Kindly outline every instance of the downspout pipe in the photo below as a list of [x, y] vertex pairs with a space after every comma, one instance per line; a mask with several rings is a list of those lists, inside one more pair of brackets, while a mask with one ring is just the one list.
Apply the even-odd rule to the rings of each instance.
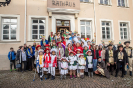
[[[94, 5], [93, 5], [93, 8], [94, 8], [94, 25], [95, 25], [95, 36], [94, 37], [95, 37], [95, 41], [97, 45], [97, 31], [96, 30], [97, 30], [97, 27], [96, 27], [96, 12], [95, 12], [95, 0], [94, 0]], [[96, 37], [95, 37], [96, 36]]]
[[26, 31], [27, 25], [26, 26], [27, 22], [26, 24], [27, 20], [27, 0], [25, 0], [25, 15], [24, 28], [24, 42], [25, 44], [27, 39], [26, 38], [27, 35], [26, 34], [27, 29]]

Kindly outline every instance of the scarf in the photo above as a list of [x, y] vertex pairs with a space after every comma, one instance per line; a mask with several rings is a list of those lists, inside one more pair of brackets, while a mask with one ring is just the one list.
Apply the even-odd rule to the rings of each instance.
[[39, 64], [42, 64], [42, 60], [43, 58], [42, 57], [44, 56], [40, 55], [39, 56]]

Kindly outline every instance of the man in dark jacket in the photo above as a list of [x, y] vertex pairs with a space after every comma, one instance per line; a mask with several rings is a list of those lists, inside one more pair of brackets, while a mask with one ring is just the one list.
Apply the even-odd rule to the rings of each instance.
[[120, 77], [124, 77], [124, 73], [125, 69], [124, 71], [125, 65], [128, 65], [128, 58], [127, 54], [123, 48], [123, 45], [120, 45], [118, 48], [118, 52], [116, 54], [114, 61], [117, 66], [116, 71], [116, 73], [115, 77], [119, 76], [118, 75], [119, 70], [122, 65], [122, 76]]
[[[128, 58], [129, 64], [128, 67], [129, 65], [130, 76], [132, 76], [132, 47], [128, 46], [130, 45], [130, 41], [126, 41], [127, 42], [124, 42], [125, 45], [124, 50], [126, 51]], [[127, 65], [125, 65], [125, 76], [127, 72]]]
[[107, 66], [108, 70], [112, 73], [110, 74], [113, 75], [114, 67], [114, 62], [115, 50], [114, 52], [113, 47], [110, 43], [108, 46], [108, 50], [107, 48], [105, 55], [106, 61], [108, 68]]

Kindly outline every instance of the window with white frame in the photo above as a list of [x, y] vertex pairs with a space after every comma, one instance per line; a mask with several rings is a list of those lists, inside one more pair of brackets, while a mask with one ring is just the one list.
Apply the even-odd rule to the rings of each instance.
[[100, 4], [109, 5], [111, 5], [111, 0], [100, 0]]
[[91, 0], [80, 0], [80, 2], [91, 2]]
[[34, 19], [33, 17], [32, 22], [32, 39], [41, 39], [41, 37], [45, 35], [45, 19]]
[[17, 29], [17, 18], [2, 18], [2, 40], [16, 40], [16, 37], [17, 33], [16, 35]]
[[124, 7], [128, 7], [128, 3], [127, 2], [129, 1], [125, 0], [118, 0], [118, 6]]
[[92, 32], [91, 27], [92, 29], [91, 25], [91, 21], [87, 21], [81, 20], [80, 22], [80, 26], [81, 30], [80, 28], [81, 32], [81, 38], [87, 38], [92, 39]]
[[121, 39], [128, 39], [128, 23], [122, 22], [120, 24], [120, 33]]
[[101, 23], [102, 27], [102, 39], [111, 39], [111, 22], [109, 21], [102, 21], [102, 25]]

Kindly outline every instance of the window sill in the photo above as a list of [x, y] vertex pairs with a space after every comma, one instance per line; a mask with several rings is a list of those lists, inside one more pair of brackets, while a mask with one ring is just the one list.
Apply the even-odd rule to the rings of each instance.
[[109, 39], [102, 39], [101, 41], [107, 42], [111, 41], [115, 42], [115, 40], [111, 39], [107, 40]]
[[79, 2], [82, 4], [94, 4], [94, 2]]
[[112, 5], [100, 4], [99, 2], [99, 5], [106, 6], [112, 6]]
[[118, 6], [116, 7], [125, 8], [130, 8], [128, 7]]
[[127, 39], [118, 40], [121, 42], [130, 41], [132, 40]]
[[35, 42], [33, 41], [37, 42], [40, 42], [42, 40], [41, 39], [37, 40], [30, 40], [26, 42]]
[[0, 43], [20, 43], [22, 41], [0, 41]]

